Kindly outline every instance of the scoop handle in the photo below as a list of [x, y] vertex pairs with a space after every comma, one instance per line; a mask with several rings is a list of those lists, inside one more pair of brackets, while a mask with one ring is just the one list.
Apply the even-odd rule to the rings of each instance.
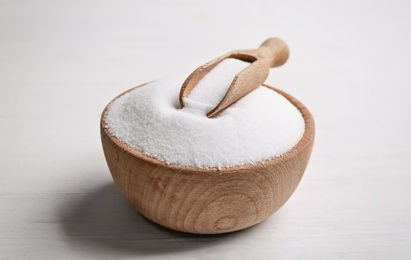
[[288, 60], [289, 56], [289, 50], [288, 46], [282, 39], [278, 38], [269, 38], [261, 44], [259, 48], [256, 50], [256, 54], [258, 57], [271, 59], [270, 60], [270, 67], [272, 68], [277, 67], [282, 65]]

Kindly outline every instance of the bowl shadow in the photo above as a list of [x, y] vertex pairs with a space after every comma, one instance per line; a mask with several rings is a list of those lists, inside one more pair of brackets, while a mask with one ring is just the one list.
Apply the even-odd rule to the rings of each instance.
[[184, 233], [168, 229], [158, 225], [148, 220], [137, 213], [122, 195], [113, 182], [96, 188], [90, 192], [85, 194], [75, 195], [58, 208], [58, 215], [63, 231], [69, 242], [79, 249], [87, 247], [89, 250], [93, 248], [100, 251], [106, 251], [108, 248], [112, 250], [117, 250], [135, 255], [159, 255], [173, 252], [194, 250], [204, 247], [210, 247], [227, 242], [238, 236], [242, 233], [250, 232], [250, 229], [225, 234], [211, 235], [203, 235]]

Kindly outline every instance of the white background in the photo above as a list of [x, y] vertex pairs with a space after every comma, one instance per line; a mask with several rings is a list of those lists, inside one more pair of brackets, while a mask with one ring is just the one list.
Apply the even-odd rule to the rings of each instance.
[[[410, 1], [165, 1], [2, 1], [0, 8], [0, 259], [331, 259], [406, 259], [411, 257], [411, 100], [411, 32]], [[141, 83], [178, 74], [188, 75], [194, 68], [230, 50], [256, 47], [270, 36], [279, 36], [287, 41], [291, 50], [291, 58], [285, 66], [272, 70], [267, 83], [292, 94], [310, 108], [316, 120], [317, 134], [313, 155], [302, 182], [288, 203], [265, 222], [241, 232], [216, 236], [203, 236], [183, 234], [163, 229], [143, 219], [127, 203], [112, 182], [102, 151], [99, 134], [99, 117], [106, 104], [118, 94]]]

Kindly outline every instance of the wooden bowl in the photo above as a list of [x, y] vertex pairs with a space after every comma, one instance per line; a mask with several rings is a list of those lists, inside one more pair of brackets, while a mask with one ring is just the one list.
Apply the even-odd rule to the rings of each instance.
[[281, 207], [293, 193], [302, 177], [309, 160], [314, 140], [315, 127], [312, 116], [306, 107], [295, 98], [277, 89], [267, 86], [281, 94], [299, 109], [305, 121], [305, 131], [301, 140], [288, 152], [279, 157], [251, 164], [217, 170], [216, 168], [207, 169], [170, 165], [141, 153], [114, 137], [105, 126], [106, 106], [101, 119], [101, 136], [103, 148], [107, 163], [113, 178], [125, 196], [137, 210], [141, 214], [152, 221], [168, 228], [189, 233], [210, 234], [230, 232], [240, 230], [254, 225], [264, 220]]

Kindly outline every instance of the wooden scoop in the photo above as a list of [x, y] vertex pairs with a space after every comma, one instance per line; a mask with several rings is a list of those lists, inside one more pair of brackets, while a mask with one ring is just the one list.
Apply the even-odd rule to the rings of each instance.
[[233, 51], [203, 65], [190, 74], [181, 87], [179, 98], [181, 108], [185, 107], [183, 98], [189, 96], [191, 92], [201, 79], [222, 61], [225, 59], [231, 58], [238, 59], [243, 61], [250, 62], [250, 66], [245, 69], [236, 75], [223, 99], [219, 102], [217, 106], [207, 113], [208, 118], [213, 117], [232, 104], [244, 96], [264, 83], [269, 73], [269, 69], [275, 67], [283, 65], [287, 60], [289, 56], [289, 49], [286, 43], [282, 40], [278, 38], [269, 38], [258, 49], [254, 49]]

